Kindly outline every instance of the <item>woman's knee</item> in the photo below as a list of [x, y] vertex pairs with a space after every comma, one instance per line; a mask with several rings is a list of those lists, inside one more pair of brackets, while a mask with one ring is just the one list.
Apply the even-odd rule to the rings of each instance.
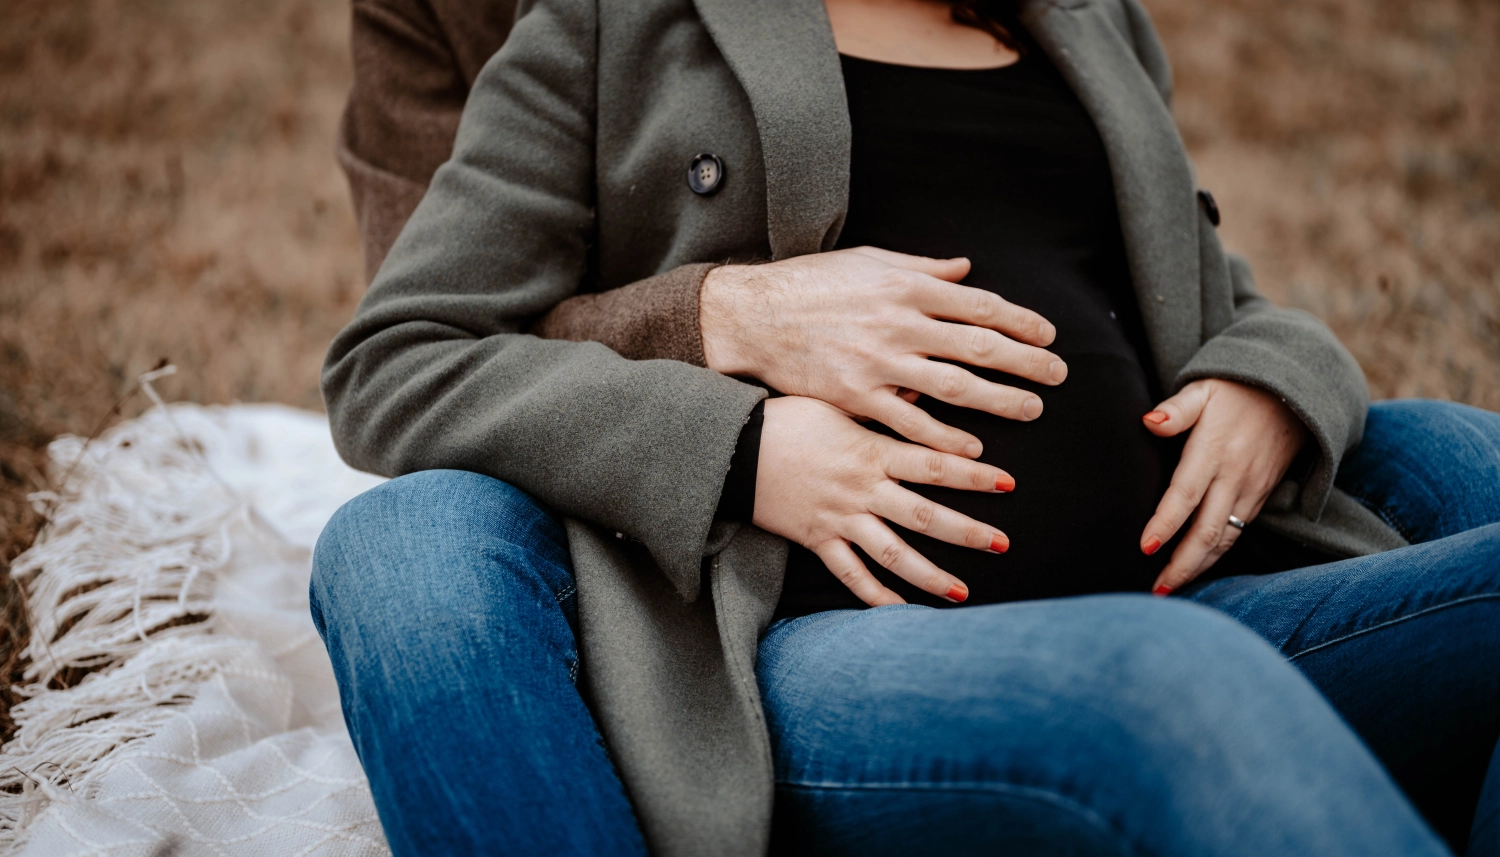
[[[1385, 779], [1374, 759], [1307, 679], [1264, 640], [1220, 613], [1196, 605], [1168, 599], [1101, 614], [1098, 652], [1059, 694], [1056, 707], [1031, 721], [1039, 756], [1026, 762], [1079, 787], [1078, 794], [1097, 795], [1103, 806], [1129, 806], [1133, 795], [1152, 794], [1164, 810], [1163, 823], [1178, 815], [1206, 812], [1218, 798], [1257, 807], [1269, 817], [1297, 815], [1296, 803], [1344, 783], [1357, 792], [1378, 791]], [[1288, 782], [1311, 787], [1299, 797], [1288, 791]]]
[[969, 753], [989, 744], [1002, 753], [1016, 735], [1035, 736], [1041, 746], [1097, 746], [1086, 754], [1133, 754], [1167, 734], [1192, 734], [1195, 740], [1231, 740], [1239, 723], [1274, 722], [1287, 697], [1297, 704], [1318, 705], [1316, 691], [1268, 643], [1218, 612], [1183, 601], [1132, 596], [1101, 596], [947, 611], [904, 610], [839, 618], [836, 614], [799, 620], [801, 629], [775, 630], [762, 645], [761, 675], [773, 719], [784, 723], [792, 740], [803, 740], [805, 707], [843, 706], [875, 735], [895, 728], [914, 715], [934, 726], [911, 738], [931, 753]]
[[1158, 736], [1169, 734], [1191, 735], [1200, 742], [1237, 741], [1249, 730], [1275, 722], [1287, 705], [1323, 708], [1315, 690], [1272, 646], [1250, 630], [1213, 610], [1178, 599], [1115, 599], [1108, 615], [1100, 616], [1099, 630], [1093, 640], [1094, 656], [1080, 660], [1080, 668], [1072, 677], [1077, 692], [1068, 700], [1070, 705], [1104, 718], [1097, 725], [1100, 732], [1133, 739], [1135, 743], [1154, 744]]
[[1500, 414], [1450, 402], [1427, 400], [1390, 400], [1371, 405], [1362, 443], [1348, 454], [1340, 468], [1337, 484], [1377, 513], [1412, 542], [1430, 541], [1500, 520]]
[[1455, 402], [1419, 399], [1377, 401], [1369, 409], [1362, 446], [1367, 443], [1386, 455], [1407, 459], [1430, 467], [1444, 463], [1493, 473], [1500, 472], [1500, 414]]
[[[1289, 747], [1279, 744], [1301, 736], [1314, 741], [1348, 732], [1310, 683], [1267, 642], [1221, 613], [1185, 601], [1127, 596], [1102, 596], [1058, 605], [1059, 614], [1071, 607], [1079, 611], [1076, 619], [1056, 621], [1056, 632], [1033, 637], [1036, 647], [1051, 646], [1054, 652], [1033, 658], [1032, 674], [1024, 679], [1038, 694], [1017, 697], [997, 685], [1006, 678], [997, 673], [995, 709], [1009, 709], [1000, 722], [999, 753], [1021, 752], [1015, 759], [1104, 787], [1107, 780], [1129, 788], [1175, 791], [1185, 783], [1228, 776], [1231, 771], [1285, 763]], [[1023, 743], [1014, 746], [1007, 734], [1030, 733]], [[1343, 735], [1350, 749], [1357, 750], [1353, 736]], [[1006, 673], [1026, 672], [1028, 668], [1011, 666]]]
[[[839, 616], [805, 624], [806, 640], [773, 638], [798, 634], [796, 627], [773, 630], [770, 662], [762, 672], [782, 788], [822, 789], [922, 782], [1006, 795], [1013, 787], [1117, 821], [1131, 842], [1150, 842], [1163, 829], [1192, 828], [1182, 822], [1236, 806], [1291, 824], [1310, 793], [1291, 794], [1287, 782], [1333, 791], [1344, 779], [1357, 791], [1385, 780], [1374, 760], [1301, 674], [1262, 639], [1221, 614], [1184, 601], [1134, 596], [1102, 596], [948, 611], [895, 611], [847, 620], [847, 630], [838, 630]], [[985, 812], [1002, 813], [1002, 804], [990, 801]]]
[[[368, 621], [374, 613], [395, 611], [411, 620], [473, 606], [472, 599], [484, 594], [486, 610], [500, 609], [512, 601], [530, 601], [529, 595], [570, 593], [572, 582], [564, 533], [558, 521], [524, 492], [499, 480], [465, 471], [438, 470], [419, 472], [391, 480], [351, 500], [336, 512], [321, 534], [314, 555], [310, 594], [315, 619], [321, 630], [333, 614]], [[502, 597], [505, 591], [513, 591], [519, 598]]]

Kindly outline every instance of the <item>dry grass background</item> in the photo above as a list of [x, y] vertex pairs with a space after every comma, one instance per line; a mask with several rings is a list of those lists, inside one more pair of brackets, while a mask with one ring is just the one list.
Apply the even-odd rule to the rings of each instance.
[[[332, 160], [333, 130], [349, 77], [346, 4], [332, 0], [9, 0], [0, 7], [0, 564], [28, 545], [38, 523], [23, 496], [44, 485], [41, 448], [56, 433], [95, 431], [135, 376], [166, 356], [183, 370], [161, 386], [168, 397], [199, 402], [278, 401], [318, 409], [317, 371], [325, 344], [351, 313], [363, 288], [356, 234], [345, 185]], [[1178, 70], [1176, 112], [1203, 183], [1221, 202], [1225, 243], [1251, 257], [1267, 294], [1325, 318], [1362, 361], [1376, 396], [1434, 396], [1500, 409], [1500, 116], [1500, 5], [1484, 0], [1148, 0]], [[0, 656], [23, 630], [14, 615], [0, 630]], [[121, 410], [128, 417], [144, 405], [134, 399]]]

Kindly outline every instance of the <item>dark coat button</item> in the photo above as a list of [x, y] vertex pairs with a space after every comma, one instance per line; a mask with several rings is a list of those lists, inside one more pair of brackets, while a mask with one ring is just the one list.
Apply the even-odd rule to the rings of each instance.
[[688, 184], [695, 193], [702, 195], [709, 195], [715, 192], [723, 183], [725, 171], [723, 162], [717, 155], [710, 153], [700, 153], [693, 158], [688, 173]]
[[1197, 192], [1198, 199], [1212, 225], [1216, 228], [1220, 225], [1220, 211], [1215, 199], [1209, 191], [1200, 189]]

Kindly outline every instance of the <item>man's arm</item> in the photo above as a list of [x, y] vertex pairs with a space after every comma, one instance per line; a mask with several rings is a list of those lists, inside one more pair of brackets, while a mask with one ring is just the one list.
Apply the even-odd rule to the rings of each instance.
[[[351, 39], [355, 80], [338, 131], [337, 155], [349, 181], [364, 249], [367, 278], [372, 278], [425, 193], [436, 170], [451, 156], [460, 116], [478, 72], [507, 39], [514, 21], [516, 0], [354, 0]], [[668, 359], [705, 366], [698, 320], [698, 296], [704, 276], [713, 264], [689, 265], [607, 292], [578, 295], [561, 302], [532, 324], [528, 330], [542, 338], [600, 342], [628, 359]]]
[[524, 332], [525, 323], [572, 294], [587, 275], [588, 244], [592, 236], [596, 73], [596, 25], [592, 0], [540, 0], [517, 25], [515, 38], [486, 65], [469, 98], [452, 157], [440, 168], [349, 325], [333, 340], [324, 368], [323, 390], [335, 442], [343, 458], [360, 469], [392, 476], [427, 469], [461, 469], [491, 475], [524, 490], [557, 512], [635, 537], [644, 544], [679, 591], [691, 599], [698, 590], [704, 548], [739, 433], [764, 391], [708, 370], [669, 360], [627, 360], [599, 344], [541, 340]]

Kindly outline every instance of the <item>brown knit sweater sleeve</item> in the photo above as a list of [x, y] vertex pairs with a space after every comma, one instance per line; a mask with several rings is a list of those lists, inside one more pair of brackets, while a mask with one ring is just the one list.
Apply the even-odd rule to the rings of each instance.
[[[348, 178], [364, 250], [367, 277], [371, 280], [422, 197], [436, 169], [449, 158], [469, 89], [486, 61], [505, 42], [514, 19], [515, 0], [354, 0], [351, 39], [354, 81], [338, 131], [337, 157]], [[688, 265], [607, 292], [579, 295], [563, 300], [533, 325], [530, 332], [544, 338], [600, 342], [629, 359], [672, 359], [703, 367], [704, 359], [698, 320], [698, 291], [711, 264]]]
[[561, 302], [532, 326], [529, 332], [546, 339], [601, 342], [628, 359], [672, 359], [698, 366], [706, 366], [698, 317], [699, 294], [703, 278], [716, 264], [706, 263], [682, 266], [610, 291], [575, 296]]

